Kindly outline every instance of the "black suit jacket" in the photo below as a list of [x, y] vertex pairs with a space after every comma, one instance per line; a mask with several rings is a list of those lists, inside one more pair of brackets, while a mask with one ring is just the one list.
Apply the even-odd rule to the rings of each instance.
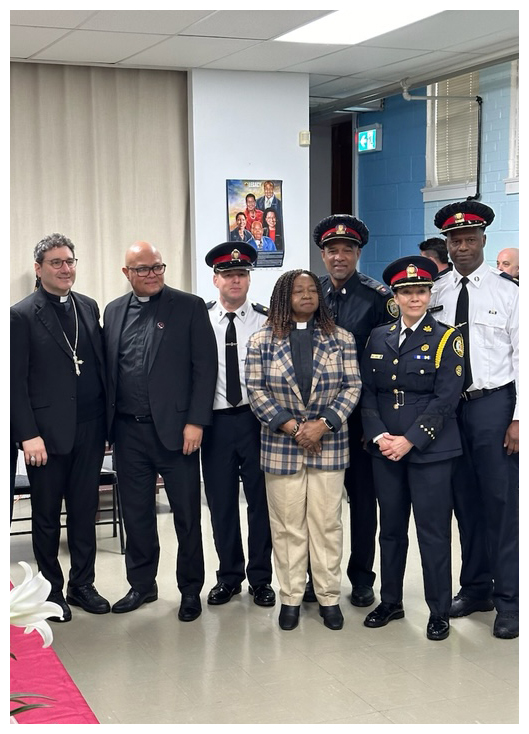
[[[165, 447], [170, 450], [181, 450], [183, 446], [183, 429], [186, 424], [208, 425], [211, 421], [212, 408], [215, 391], [218, 365], [216, 341], [204, 301], [197, 296], [164, 286], [159, 301], [147, 379], [147, 384], [151, 413], [158, 436]], [[111, 443], [114, 435], [113, 424], [115, 419], [120, 335], [132, 294], [128, 294], [109, 303], [104, 312], [104, 334], [107, 362], [108, 427]]]
[[427, 463], [455, 457], [462, 453], [460, 437], [455, 414], [463, 386], [464, 365], [462, 336], [458, 330], [436, 321], [429, 313], [399, 351], [400, 320], [392, 325], [379, 326], [373, 330], [365, 349], [361, 366], [363, 387], [361, 410], [365, 437], [368, 441], [368, 449], [375, 457], [384, 458], [371, 439], [384, 432], [404, 436], [415, 445], [403, 460], [418, 463]]
[[[47, 452], [54, 454], [67, 454], [72, 450], [75, 436], [77, 419], [77, 380], [71, 352], [66, 342], [58, 319], [53, 306], [43, 291], [39, 289], [18, 303], [11, 307], [11, 426], [13, 439], [19, 442], [41, 435], [44, 440]], [[102, 336], [97, 303], [89, 297], [73, 292], [79, 318], [84, 322], [93, 347], [102, 384], [105, 385], [105, 377]]]

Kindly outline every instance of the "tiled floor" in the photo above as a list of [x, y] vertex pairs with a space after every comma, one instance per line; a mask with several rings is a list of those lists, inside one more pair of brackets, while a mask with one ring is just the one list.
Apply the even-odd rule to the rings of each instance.
[[[159, 528], [162, 550], [158, 580], [160, 599], [129, 614], [95, 616], [73, 607], [73, 620], [66, 625], [53, 624], [54, 648], [102, 724], [443, 724], [518, 724], [518, 640], [497, 640], [491, 633], [495, 612], [475, 614], [452, 622], [450, 638], [442, 642], [429, 642], [424, 635], [428, 614], [422, 594], [422, 579], [414, 531], [411, 538], [404, 601], [406, 616], [382, 629], [368, 629], [361, 624], [367, 611], [353, 607], [347, 598], [348, 586], [344, 570], [342, 609], [346, 620], [343, 631], [332, 632], [323, 626], [316, 604], [303, 604], [299, 628], [290, 632], [281, 631], [277, 624], [278, 606], [271, 609], [256, 607], [246, 589], [223, 607], [207, 607], [206, 594], [215, 582], [216, 559], [207, 507], [203, 504], [203, 525], [206, 560], [206, 583], [202, 595], [203, 615], [193, 623], [180, 623], [176, 617], [180, 599], [175, 583], [176, 542], [168, 503], [162, 489], [158, 499]], [[110, 526], [98, 527], [97, 589], [113, 603], [128, 591], [118, 539], [112, 538]], [[11, 576], [17, 584], [24, 574], [16, 561], [25, 560], [34, 567], [30, 536], [11, 537]], [[454, 526], [454, 589], [457, 585], [459, 555], [456, 530]], [[26, 515], [22, 500], [14, 511]], [[64, 537], [61, 553], [65, 559], [67, 551]], [[241, 503], [241, 516], [245, 522], [245, 509]], [[349, 543], [347, 519], [345, 545]], [[344, 501], [344, 518], [349, 515]]]

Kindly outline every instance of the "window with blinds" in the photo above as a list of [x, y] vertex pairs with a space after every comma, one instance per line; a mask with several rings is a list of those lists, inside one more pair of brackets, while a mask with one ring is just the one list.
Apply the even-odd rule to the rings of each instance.
[[436, 187], [440, 186], [463, 185], [476, 181], [478, 129], [478, 105], [475, 100], [479, 93], [479, 72], [472, 72], [428, 86], [428, 94], [438, 98], [429, 100], [428, 114], [432, 156], [428, 157], [433, 164], [427, 175], [429, 186]]

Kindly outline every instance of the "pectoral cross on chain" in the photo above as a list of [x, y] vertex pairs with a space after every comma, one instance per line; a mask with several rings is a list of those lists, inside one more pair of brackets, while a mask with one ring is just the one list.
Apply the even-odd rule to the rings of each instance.
[[79, 366], [83, 364], [84, 364], [84, 360], [78, 359], [78, 358], [75, 352], [74, 352], [72, 356], [75, 368], [76, 375], [79, 376], [81, 374]]

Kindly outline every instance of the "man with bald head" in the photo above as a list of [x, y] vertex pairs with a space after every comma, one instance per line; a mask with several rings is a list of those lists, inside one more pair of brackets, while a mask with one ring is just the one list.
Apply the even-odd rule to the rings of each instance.
[[122, 271], [132, 287], [132, 292], [113, 301], [105, 308], [104, 333], [107, 354], [109, 438], [114, 448], [127, 541], [125, 554], [127, 578], [131, 588], [112, 608], [113, 613], [128, 613], [158, 598], [156, 579], [160, 549], [157, 531], [155, 495], [157, 474], [161, 474], [172, 511], [178, 543], [176, 577], [182, 600], [178, 615], [180, 621], [194, 621], [201, 613], [200, 593], [204, 580], [204, 565], [200, 519], [200, 494], [199, 451], [204, 426], [210, 423], [216, 383], [217, 361], [216, 341], [204, 302], [198, 297], [164, 285], [165, 264], [158, 248], [140, 240], [128, 249]]
[[518, 280], [519, 276], [519, 248], [506, 248], [498, 253], [497, 258], [496, 266], [499, 270], [507, 273]]

